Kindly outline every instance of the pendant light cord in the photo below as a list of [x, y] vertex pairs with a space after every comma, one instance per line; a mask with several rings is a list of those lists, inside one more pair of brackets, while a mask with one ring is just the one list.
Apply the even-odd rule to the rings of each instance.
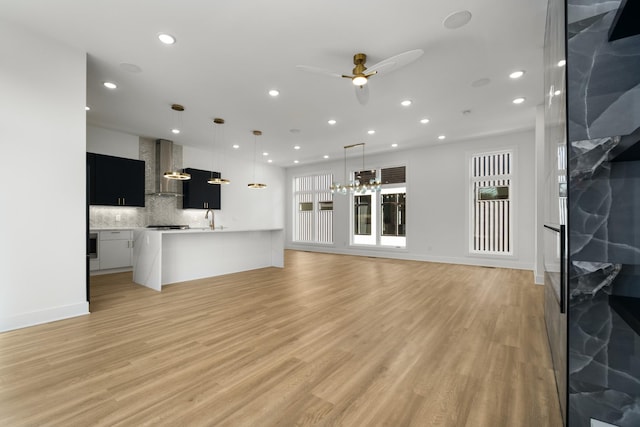
[[252, 182], [256, 182], [255, 176], [257, 157], [257, 137], [254, 133], [254, 153], [253, 172], [253, 177]]

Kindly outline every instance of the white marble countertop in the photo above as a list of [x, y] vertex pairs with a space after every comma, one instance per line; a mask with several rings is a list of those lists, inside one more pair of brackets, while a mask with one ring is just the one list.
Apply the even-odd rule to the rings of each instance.
[[204, 233], [219, 233], [242, 232], [270, 231], [280, 231], [284, 229], [280, 228], [251, 229], [239, 229], [223, 227], [224, 228], [216, 228], [214, 231], [207, 227], [200, 228], [179, 229], [169, 230], [159, 229], [141, 228], [135, 230], [144, 230], [150, 232], [165, 234], [181, 234]]
[[89, 232], [109, 231], [124, 231], [133, 230], [137, 228], [138, 227], [108, 227], [104, 228], [90, 228]]

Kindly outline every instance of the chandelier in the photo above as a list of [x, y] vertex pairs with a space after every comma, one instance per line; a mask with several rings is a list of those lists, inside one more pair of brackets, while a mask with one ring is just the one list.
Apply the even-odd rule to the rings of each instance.
[[[349, 194], [364, 194], [368, 191], [372, 191], [379, 192], [381, 189], [381, 181], [377, 178], [375, 170], [365, 171], [365, 143], [358, 143], [355, 144], [344, 146], [344, 184], [337, 182], [333, 182], [330, 188], [332, 194], [340, 194], [344, 195]], [[350, 179], [347, 184], [347, 150], [356, 147], [362, 147], [362, 169], [354, 174], [353, 179]]]

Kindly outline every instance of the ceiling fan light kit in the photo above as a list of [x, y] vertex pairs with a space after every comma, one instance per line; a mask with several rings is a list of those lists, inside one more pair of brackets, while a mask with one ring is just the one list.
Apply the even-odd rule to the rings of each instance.
[[352, 83], [356, 86], [362, 86], [366, 84], [367, 84], [368, 81], [366, 76], [364, 75], [357, 75], [352, 78]]

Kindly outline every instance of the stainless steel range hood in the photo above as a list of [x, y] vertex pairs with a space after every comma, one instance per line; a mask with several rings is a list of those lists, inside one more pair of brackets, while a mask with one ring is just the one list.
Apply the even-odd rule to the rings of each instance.
[[154, 195], [165, 196], [182, 196], [182, 187], [177, 180], [164, 178], [164, 174], [167, 172], [176, 170], [176, 166], [174, 163], [173, 142], [169, 140], [161, 139], [156, 140], [155, 161], [155, 190]]

